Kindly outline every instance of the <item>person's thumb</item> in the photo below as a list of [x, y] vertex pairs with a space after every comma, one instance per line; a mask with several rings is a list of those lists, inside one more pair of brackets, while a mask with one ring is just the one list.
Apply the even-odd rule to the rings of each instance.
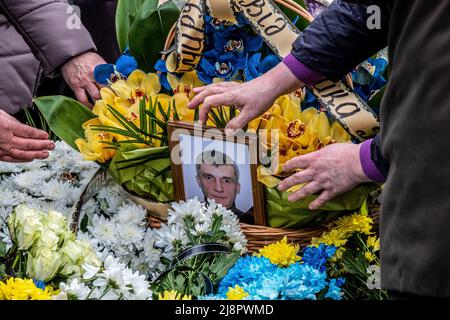
[[232, 135], [238, 130], [243, 128], [251, 119], [248, 119], [248, 117], [245, 112], [241, 112], [239, 115], [229, 121], [225, 129], [225, 130], [226, 135]]

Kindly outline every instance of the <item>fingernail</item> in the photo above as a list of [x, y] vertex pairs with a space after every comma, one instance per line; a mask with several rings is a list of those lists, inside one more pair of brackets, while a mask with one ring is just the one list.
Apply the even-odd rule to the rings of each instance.
[[235, 132], [235, 131], [234, 129], [226, 128], [225, 131], [225, 135], [229, 136], [233, 136]]
[[49, 157], [49, 153], [48, 152], [44, 152], [42, 153], [40, 158], [43, 159], [45, 159]]

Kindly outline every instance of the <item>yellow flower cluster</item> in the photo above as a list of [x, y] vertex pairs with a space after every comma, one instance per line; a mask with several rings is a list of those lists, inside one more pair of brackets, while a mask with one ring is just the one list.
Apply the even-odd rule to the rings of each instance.
[[264, 247], [265, 248], [260, 249], [258, 254], [255, 254], [259, 257], [263, 256], [271, 261], [271, 263], [275, 264], [281, 267], [287, 267], [292, 264], [296, 263], [296, 262], [301, 260], [301, 257], [297, 254], [299, 250], [299, 245], [288, 244], [286, 235], [283, 239], [278, 242], [269, 245]]
[[[312, 239], [312, 244], [316, 246], [322, 244], [329, 245], [333, 245], [339, 248], [340, 247], [346, 244], [348, 239], [355, 233], [361, 233], [366, 235], [370, 235], [373, 223], [373, 220], [369, 217], [365, 215], [358, 214], [355, 214], [340, 218], [334, 223], [334, 227], [329, 231], [324, 233], [321, 237]], [[371, 240], [375, 248], [376, 240]], [[379, 247], [379, 241], [378, 243], [378, 249]]]
[[228, 300], [242, 300], [249, 296], [249, 292], [248, 294], [243, 288], [238, 285], [236, 285], [233, 289], [231, 286], [226, 294]]
[[[190, 98], [193, 96], [193, 87], [202, 85], [195, 73], [187, 73], [179, 80], [174, 77], [170, 79], [170, 82], [175, 94], [172, 96], [160, 93], [161, 87], [158, 76], [154, 73], [146, 74], [142, 71], [136, 70], [126, 79], [119, 79], [112, 83], [107, 87], [100, 89], [101, 99], [96, 102], [92, 112], [98, 117], [87, 122], [82, 126], [85, 131], [85, 139], [77, 139], [75, 142], [79, 150], [85, 159], [89, 161], [96, 161], [104, 163], [111, 159], [115, 154], [115, 150], [110, 148], [109, 143], [119, 141], [132, 140], [132, 138], [119, 134], [103, 131], [93, 130], [97, 126], [108, 126], [109, 128], [124, 129], [124, 126], [110, 110], [112, 108], [122, 115], [128, 121], [137, 127], [141, 127], [141, 122], [140, 105], [143, 100], [146, 104], [146, 109], [148, 109], [157, 102], [165, 114], [169, 113], [172, 120], [174, 116], [174, 105], [180, 120], [192, 122], [196, 111], [186, 108]], [[164, 120], [160, 109], [156, 107], [156, 115], [159, 120]], [[153, 147], [160, 147], [160, 141], [155, 139]], [[157, 135], [162, 133], [162, 129], [158, 128]]]
[[0, 280], [0, 300], [52, 300], [52, 296], [58, 294], [58, 291], [53, 291], [50, 287], [46, 287], [45, 290], [36, 287], [32, 280], [28, 279], [24, 280], [19, 278], [11, 278], [2, 283]]
[[169, 290], [171, 291], [165, 290], [163, 294], [159, 293], [158, 296], [158, 300], [192, 300], [192, 296], [188, 295], [186, 295], [182, 296], [181, 294], [174, 290]]
[[274, 104], [265, 114], [249, 123], [249, 130], [267, 135], [262, 137], [262, 144], [267, 151], [271, 150], [272, 159], [277, 163], [274, 167], [276, 172], [269, 172], [262, 165], [259, 169], [259, 181], [269, 187], [274, 187], [281, 181], [273, 176], [281, 173], [281, 169], [284, 163], [297, 156], [307, 154], [318, 150], [332, 143], [342, 143], [351, 141], [350, 136], [338, 122], [333, 122], [330, 126], [330, 121], [324, 112], [319, 112], [316, 108], [311, 108], [301, 111], [301, 98], [293, 94], [282, 96], [276, 100]]

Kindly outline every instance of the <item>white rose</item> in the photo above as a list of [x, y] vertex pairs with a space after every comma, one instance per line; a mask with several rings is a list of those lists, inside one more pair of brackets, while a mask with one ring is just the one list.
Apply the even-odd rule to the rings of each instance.
[[43, 215], [43, 223], [45, 227], [49, 229], [55, 233], [59, 236], [65, 233], [68, 229], [67, 221], [66, 218], [60, 213], [52, 210]]
[[75, 273], [78, 275], [82, 272], [81, 265], [85, 263], [88, 263], [93, 266], [100, 266], [101, 264], [96, 255], [91, 245], [85, 241], [76, 240], [67, 242], [61, 250], [63, 256], [62, 258], [64, 266], [61, 272], [61, 274], [65, 276], [69, 276]]
[[31, 278], [36, 280], [40, 280], [46, 282], [50, 281], [56, 274], [60, 268], [61, 264], [61, 255], [57, 251], [53, 251], [48, 248], [43, 248], [38, 251], [35, 257], [30, 253], [28, 254], [27, 267], [27, 275]]
[[10, 230], [11, 236], [13, 240], [17, 245], [20, 250], [27, 250], [33, 245], [36, 240], [40, 235], [43, 229], [43, 225], [41, 221], [41, 215], [35, 210], [29, 208], [25, 206], [20, 206], [15, 209], [14, 213], [9, 216], [8, 221], [8, 226]]
[[35, 244], [35, 250], [38, 250], [38, 248], [44, 247], [48, 248], [53, 251], [57, 250], [60, 239], [53, 231], [49, 230], [44, 230], [40, 235]]

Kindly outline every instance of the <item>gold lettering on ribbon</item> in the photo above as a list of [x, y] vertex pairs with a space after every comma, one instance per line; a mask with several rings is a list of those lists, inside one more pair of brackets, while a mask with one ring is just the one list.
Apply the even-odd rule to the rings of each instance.
[[349, 133], [355, 138], [362, 141], [374, 136], [379, 130], [379, 122], [377, 118], [370, 108], [365, 102], [356, 96], [356, 94], [349, 89], [342, 83], [334, 83], [328, 80], [325, 80], [313, 86], [313, 92], [320, 102], [333, 116], [336, 120], [340, 122]]
[[183, 7], [177, 25], [177, 49], [169, 55], [166, 61], [166, 65], [169, 72], [174, 72], [178, 73], [182, 72], [186, 72], [194, 70], [200, 61], [203, 53], [205, 43], [204, 26], [205, 28], [203, 0], [189, 0]]
[[271, 0], [234, 0], [232, 4], [235, 12], [241, 12], [248, 20], [252, 25], [258, 34], [262, 36], [262, 37], [269, 46], [278, 56], [283, 58], [290, 53], [294, 42], [300, 34], [299, 30], [295, 26]]

